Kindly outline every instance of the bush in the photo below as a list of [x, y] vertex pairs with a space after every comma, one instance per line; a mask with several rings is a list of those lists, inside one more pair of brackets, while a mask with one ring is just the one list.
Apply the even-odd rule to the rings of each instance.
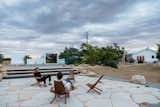
[[158, 61], [154, 61], [153, 63], [156, 64], [154, 63], [158, 63]]
[[130, 63], [134, 63], [136, 61], [132, 58], [131, 58], [127, 61]]
[[144, 63], [144, 61], [140, 60], [139, 59], [138, 63]]
[[118, 67], [117, 63], [113, 62], [110, 63], [106, 66], [110, 66], [114, 68], [118, 68]]
[[114, 68], [118, 68], [117, 64], [118, 66], [118, 62], [116, 61], [106, 61], [105, 60], [104, 65], [109, 66]]
[[60, 53], [59, 58], [62, 59], [64, 58], [65, 60], [66, 65], [67, 64], [71, 64], [80, 63], [80, 53], [78, 49], [74, 48], [68, 48], [66, 47], [64, 51]]

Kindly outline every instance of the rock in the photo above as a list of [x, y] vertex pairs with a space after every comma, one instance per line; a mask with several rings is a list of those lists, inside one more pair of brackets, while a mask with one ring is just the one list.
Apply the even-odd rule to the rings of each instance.
[[82, 76], [96, 76], [96, 73], [90, 71], [84, 70], [82, 70], [80, 74]]
[[89, 71], [85, 70], [81, 70], [82, 73], [87, 73]]
[[131, 81], [132, 82], [138, 84], [142, 84], [142, 85], [146, 84], [146, 80], [144, 76], [142, 75], [133, 75]]
[[138, 105], [141, 107], [150, 107], [149, 103], [145, 102], [141, 103]]
[[87, 75], [90, 76], [95, 76], [97, 74], [93, 72], [88, 72]]

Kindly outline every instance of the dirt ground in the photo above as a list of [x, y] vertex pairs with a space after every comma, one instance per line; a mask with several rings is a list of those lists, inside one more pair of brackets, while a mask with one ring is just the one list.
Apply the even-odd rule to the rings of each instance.
[[130, 80], [132, 76], [136, 74], [140, 75], [144, 75], [147, 81], [158, 83], [160, 83], [160, 64], [120, 64], [118, 68], [119, 69], [115, 69], [110, 67], [95, 65], [97, 66], [81, 65], [74, 67], [80, 71], [80, 72], [85, 73], [90, 73], [90, 72], [98, 74], [104, 74], [108, 76], [118, 77], [121, 78], [125, 79]]

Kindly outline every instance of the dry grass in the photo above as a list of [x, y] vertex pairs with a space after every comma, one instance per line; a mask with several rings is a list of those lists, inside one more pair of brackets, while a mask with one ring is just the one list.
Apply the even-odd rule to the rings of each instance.
[[97, 66], [81, 65], [74, 68], [78, 69], [81, 72], [93, 72], [99, 74], [104, 74], [110, 76], [118, 77], [130, 80], [132, 76], [133, 75], [137, 74], [144, 75], [147, 81], [149, 81], [153, 82], [160, 83], [160, 64], [122, 64], [120, 65], [119, 65], [118, 69], [110, 68], [112, 67], [101, 66], [95, 65]]

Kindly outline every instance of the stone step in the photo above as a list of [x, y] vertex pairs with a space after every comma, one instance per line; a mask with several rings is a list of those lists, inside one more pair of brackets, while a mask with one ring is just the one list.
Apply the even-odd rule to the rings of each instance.
[[[33, 77], [33, 74], [29, 73], [31, 74], [17, 74], [19, 75], [16, 74], [12, 75], [8, 75], [2, 78], [4, 79], [8, 79], [21, 78], [26, 78]], [[56, 76], [57, 72], [43, 72], [42, 75], [47, 75]], [[69, 72], [65, 71], [61, 72], [65, 75], [69, 75]], [[75, 74], [79, 74], [79, 72], [77, 71], [75, 71]]]
[[[51, 69], [49, 70], [40, 70], [41, 73], [45, 73], [49, 72], [47, 73], [52, 72], [61, 72], [59, 71], [64, 72], [68, 72], [72, 70], [76, 71], [73, 69]], [[13, 75], [18, 74], [16, 75], [21, 74], [30, 74], [34, 72], [32, 71], [11, 71], [6, 73], [8, 74], [6, 75]]]
[[[21, 69], [23, 68], [18, 68], [16, 69], [7, 69], [7, 72], [20, 71], [33, 71], [35, 69], [33, 68], [28, 68], [30, 69], [26, 68]], [[59, 69], [57, 70], [62, 69], [73, 69], [70, 67], [53, 67], [51, 68], [40, 68], [40, 70], [52, 70], [55, 69], [53, 70]]]
[[[24, 78], [33, 77], [33, 69], [35, 68], [31, 67], [33, 68], [18, 68], [14, 69], [16, 68], [13, 69], [9, 68], [11, 69], [7, 69], [6, 76], [2, 78], [7, 79], [20, 78]], [[56, 72], [61, 72], [65, 75], [68, 75], [69, 73], [69, 71], [74, 70], [75, 74], [79, 73], [71, 67], [50, 67], [48, 68], [40, 68], [40, 73], [41, 71], [42, 75], [50, 75], [54, 76], [58, 73]]]

